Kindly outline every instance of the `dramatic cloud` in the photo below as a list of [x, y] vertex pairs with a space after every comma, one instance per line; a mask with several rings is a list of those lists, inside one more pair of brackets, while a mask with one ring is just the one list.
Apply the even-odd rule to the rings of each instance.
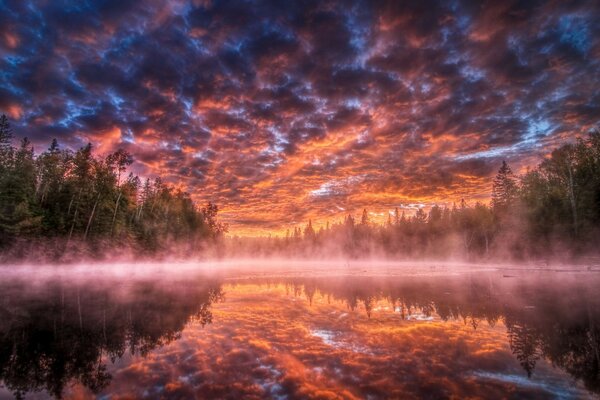
[[199, 201], [217, 201], [234, 233], [253, 234], [280, 231], [313, 217], [317, 226], [366, 207], [381, 216], [395, 207], [409, 208], [409, 204], [450, 204], [461, 199], [487, 200], [490, 190], [490, 178], [504, 158], [517, 170], [536, 163], [549, 150], [597, 125], [600, 117], [600, 7], [593, 2], [557, 1], [449, 2], [385, 2], [153, 0], [55, 1], [8, 0], [0, 3], [0, 110], [11, 118], [16, 135], [30, 137], [41, 151], [55, 137], [65, 146], [76, 148], [91, 141], [101, 153], [123, 147], [135, 155], [137, 173], [182, 185]]

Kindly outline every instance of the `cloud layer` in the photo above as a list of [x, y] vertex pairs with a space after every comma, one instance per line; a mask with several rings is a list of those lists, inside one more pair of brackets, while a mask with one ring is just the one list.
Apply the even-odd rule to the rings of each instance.
[[536, 163], [544, 152], [596, 125], [600, 119], [600, 24], [600, 8], [592, 2], [426, 2], [321, 2], [157, 0], [53, 1], [8, 0], [0, 3], [0, 110], [11, 117], [16, 135], [30, 137], [41, 151], [55, 136], [64, 145], [76, 148], [90, 140], [103, 153], [122, 147], [135, 154], [138, 173], [181, 184], [199, 201], [213, 200], [223, 207], [223, 218], [231, 224], [233, 233], [254, 234], [281, 230], [312, 217], [322, 223], [366, 207], [381, 214], [399, 205], [449, 203], [461, 199], [487, 199], [491, 179], [501, 159], [507, 159], [517, 169]]

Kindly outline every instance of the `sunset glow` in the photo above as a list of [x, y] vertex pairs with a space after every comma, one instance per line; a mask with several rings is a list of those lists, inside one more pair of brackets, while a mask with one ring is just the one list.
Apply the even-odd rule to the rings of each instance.
[[580, 136], [597, 123], [600, 112], [599, 78], [600, 70], [600, 10], [594, 2], [497, 2], [481, 7], [478, 2], [338, 2], [186, 1], [180, 0], [79, 2], [11, 0], [0, 3], [0, 111], [10, 117], [15, 135], [29, 137], [38, 152], [46, 149], [54, 137], [64, 146], [76, 149], [91, 141], [99, 155], [123, 148], [135, 157], [134, 172], [143, 177], [159, 177], [186, 190], [201, 204], [211, 200], [219, 205], [221, 220], [230, 224], [230, 235], [280, 235], [312, 218], [316, 229], [368, 208], [373, 222], [383, 223], [396, 206], [411, 216], [420, 207], [428, 209], [434, 204], [450, 206], [460, 200], [488, 202], [491, 192], [491, 178], [505, 158], [517, 173], [534, 166], [553, 149]]

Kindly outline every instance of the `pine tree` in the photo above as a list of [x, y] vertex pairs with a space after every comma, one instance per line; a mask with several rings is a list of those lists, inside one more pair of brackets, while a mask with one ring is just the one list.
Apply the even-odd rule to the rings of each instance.
[[419, 208], [415, 214], [414, 219], [415, 222], [421, 224], [422, 224], [426, 223], [427, 219], [427, 215], [422, 208]]
[[366, 209], [363, 209], [362, 215], [361, 218], [361, 225], [365, 226], [369, 225], [369, 219], [368, 214]]
[[308, 223], [304, 231], [304, 238], [312, 240], [316, 239], [315, 238], [315, 232], [313, 227], [312, 226], [312, 221], [313, 220], [309, 219]]
[[346, 218], [344, 223], [348, 229], [352, 230], [353, 229], [355, 224], [354, 219], [351, 214], [348, 214]]
[[20, 148], [14, 154], [14, 165], [4, 171], [2, 175], [2, 181], [0, 187], [2, 194], [0, 198], [0, 230], [11, 236], [20, 236], [30, 234], [39, 228], [41, 218], [36, 214], [35, 206], [36, 170], [35, 166], [33, 148], [30, 141], [26, 138], [22, 140]]
[[43, 216], [43, 228], [45, 232], [51, 235], [57, 235], [63, 232], [66, 224], [68, 205], [72, 196], [70, 187], [65, 186], [67, 172], [70, 168], [71, 153], [67, 151], [61, 152], [57, 140], [53, 139], [52, 143], [48, 149], [37, 157], [36, 161], [37, 177], [37, 200]]
[[0, 173], [10, 166], [13, 156], [14, 152], [14, 148], [12, 146], [12, 139], [13, 137], [11, 128], [6, 115], [2, 114], [0, 117]]
[[516, 180], [509, 165], [503, 160], [502, 165], [493, 181], [492, 196], [492, 207], [495, 213], [499, 215], [506, 213], [513, 204], [517, 196], [517, 185]]

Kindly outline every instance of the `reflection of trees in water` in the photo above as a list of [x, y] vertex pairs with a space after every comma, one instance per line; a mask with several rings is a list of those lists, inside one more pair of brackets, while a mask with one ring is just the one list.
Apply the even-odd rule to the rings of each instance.
[[514, 325], [507, 326], [510, 347], [513, 353], [529, 377], [531, 376], [537, 362], [542, 356], [540, 347], [540, 343], [537, 337], [535, 329], [525, 325], [516, 324]]
[[564, 370], [576, 379], [580, 379], [590, 391], [600, 393], [600, 330], [597, 323], [600, 318], [600, 302], [597, 296], [597, 281], [596, 283], [580, 287], [569, 287], [559, 291], [548, 289], [539, 289], [536, 294], [532, 289], [523, 294], [530, 296], [529, 307], [512, 308], [506, 313], [505, 321], [511, 340], [511, 349], [529, 375], [533, 372], [537, 359], [544, 356], [554, 365]]
[[598, 279], [593, 277], [575, 282], [543, 283], [535, 279], [498, 279], [490, 276], [479, 279], [469, 278], [425, 278], [380, 279], [367, 277], [324, 279], [293, 279], [287, 281], [288, 291], [298, 295], [304, 294], [312, 302], [315, 293], [344, 302], [353, 311], [362, 306], [370, 318], [374, 303], [386, 299], [393, 309], [398, 311], [403, 320], [415, 313], [420, 313], [429, 316], [435, 313], [443, 320], [457, 320], [476, 329], [483, 320], [493, 327], [498, 321], [503, 321], [507, 329], [508, 340], [511, 350], [529, 377], [533, 374], [537, 360], [543, 357], [575, 378], [580, 379], [588, 390], [600, 393], [600, 300], [597, 295]]
[[4, 282], [0, 290], [0, 380], [18, 398], [28, 392], [45, 390], [55, 397], [61, 397], [65, 385], [75, 379], [96, 393], [108, 385], [111, 381], [103, 356], [114, 362], [126, 353], [146, 355], [149, 351], [177, 339], [187, 322], [194, 320], [204, 326], [212, 321], [211, 304], [222, 299], [223, 294], [218, 284], [197, 282], [167, 286], [146, 282], [137, 282], [123, 290], [117, 285], [90, 284], [74, 286], [56, 282], [30, 292], [27, 284], [15, 282]]

